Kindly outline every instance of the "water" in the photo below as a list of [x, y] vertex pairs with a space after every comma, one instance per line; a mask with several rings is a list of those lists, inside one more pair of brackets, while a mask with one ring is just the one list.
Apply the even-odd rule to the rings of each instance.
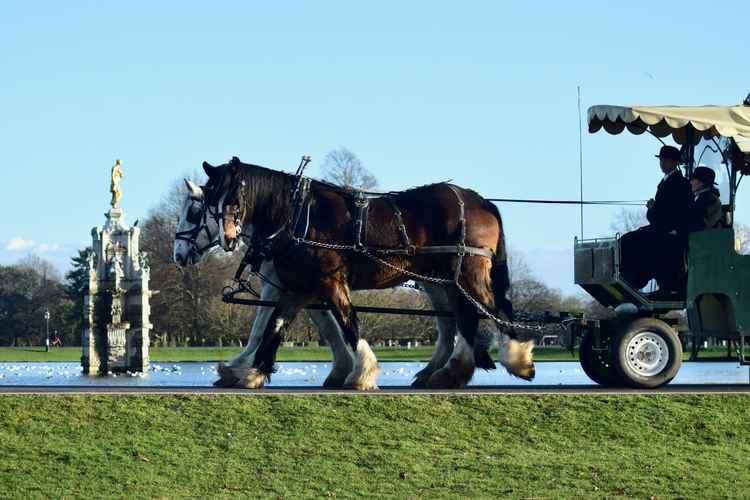
[[[150, 371], [144, 374], [123, 374], [107, 377], [90, 377], [82, 374], [79, 363], [53, 362], [1, 362], [0, 367], [0, 386], [139, 386], [143, 387], [156, 386], [162, 387], [187, 386], [208, 387], [217, 379], [215, 363], [192, 362], [170, 363], [152, 363]], [[595, 385], [575, 362], [538, 362], [536, 366], [536, 377], [532, 383], [511, 376], [502, 368], [489, 372], [477, 370], [470, 386], [492, 385], [528, 387], [542, 385]], [[748, 367], [729, 362], [686, 362], [672, 384], [734, 384], [749, 383]], [[331, 369], [331, 362], [280, 362], [269, 386], [320, 387]], [[380, 362], [381, 371], [378, 381], [379, 386], [406, 386], [412, 382], [414, 374], [426, 365], [421, 362]]]

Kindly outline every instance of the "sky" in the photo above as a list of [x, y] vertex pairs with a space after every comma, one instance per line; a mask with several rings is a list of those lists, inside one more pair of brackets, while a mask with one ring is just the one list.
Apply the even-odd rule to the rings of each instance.
[[[744, 2], [639, 1], [627, 2], [357, 2], [329, 1], [227, 2], [71, 2], [5, 1], [0, 6], [0, 148], [3, 172], [0, 205], [0, 264], [11, 264], [32, 251], [66, 270], [71, 255], [89, 243], [91, 227], [102, 225], [109, 201], [109, 171], [115, 159], [121, 159], [124, 172], [122, 205], [129, 223], [146, 217], [177, 178], [199, 170], [202, 161], [220, 164], [232, 158], [292, 172], [304, 153], [314, 158], [307, 173], [320, 176], [320, 160], [333, 148], [345, 147], [357, 154], [385, 191], [448, 180], [492, 198], [578, 199], [580, 195], [577, 87], [581, 87], [583, 117], [583, 196], [587, 199], [645, 200], [653, 195], [661, 174], [654, 156], [660, 145], [652, 136], [589, 134], [585, 131], [586, 109], [593, 104], [662, 105], [738, 104], [750, 90], [747, 31], [750, 15]], [[500, 204], [508, 242], [540, 279], [568, 294], [578, 291], [572, 282], [572, 241], [580, 232], [579, 208], [573, 206]], [[588, 207], [584, 215], [584, 237], [607, 236], [617, 207]], [[739, 193], [738, 219], [750, 222], [750, 210]]]

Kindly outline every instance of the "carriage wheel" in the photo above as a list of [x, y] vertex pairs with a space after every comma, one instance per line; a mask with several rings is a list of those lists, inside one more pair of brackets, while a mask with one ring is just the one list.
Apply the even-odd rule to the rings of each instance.
[[[624, 385], [623, 381], [616, 369], [610, 353], [611, 349], [599, 350], [594, 349], [594, 336], [589, 331], [582, 337], [579, 349], [580, 364], [583, 370], [590, 379], [599, 384], [605, 386], [620, 386]], [[605, 341], [609, 344], [609, 338]]]
[[638, 388], [655, 388], [669, 383], [676, 375], [682, 365], [682, 346], [674, 329], [664, 322], [654, 318], [641, 318], [630, 323], [620, 335], [614, 340], [613, 349], [615, 365], [624, 382], [631, 387]]

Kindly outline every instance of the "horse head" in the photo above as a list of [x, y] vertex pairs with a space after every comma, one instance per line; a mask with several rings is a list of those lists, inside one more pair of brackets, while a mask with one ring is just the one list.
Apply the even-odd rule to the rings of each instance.
[[234, 156], [229, 163], [215, 167], [206, 162], [203, 163], [203, 168], [209, 179], [206, 187], [210, 194], [206, 197], [205, 206], [215, 220], [218, 227], [218, 240], [225, 252], [232, 252], [238, 247], [241, 239], [243, 225], [248, 214], [247, 205], [247, 184], [240, 160]]
[[219, 228], [215, 218], [208, 213], [206, 202], [206, 190], [185, 178], [187, 190], [181, 209], [173, 245], [173, 261], [181, 266], [197, 264], [206, 252], [219, 244]]

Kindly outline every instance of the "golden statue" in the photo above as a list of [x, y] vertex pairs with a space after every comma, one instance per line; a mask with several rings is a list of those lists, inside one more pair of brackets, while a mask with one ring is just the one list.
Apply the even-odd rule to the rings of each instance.
[[110, 190], [112, 194], [111, 204], [112, 208], [119, 208], [119, 204], [121, 197], [120, 183], [123, 176], [120, 160], [117, 159], [111, 171], [111, 185]]

